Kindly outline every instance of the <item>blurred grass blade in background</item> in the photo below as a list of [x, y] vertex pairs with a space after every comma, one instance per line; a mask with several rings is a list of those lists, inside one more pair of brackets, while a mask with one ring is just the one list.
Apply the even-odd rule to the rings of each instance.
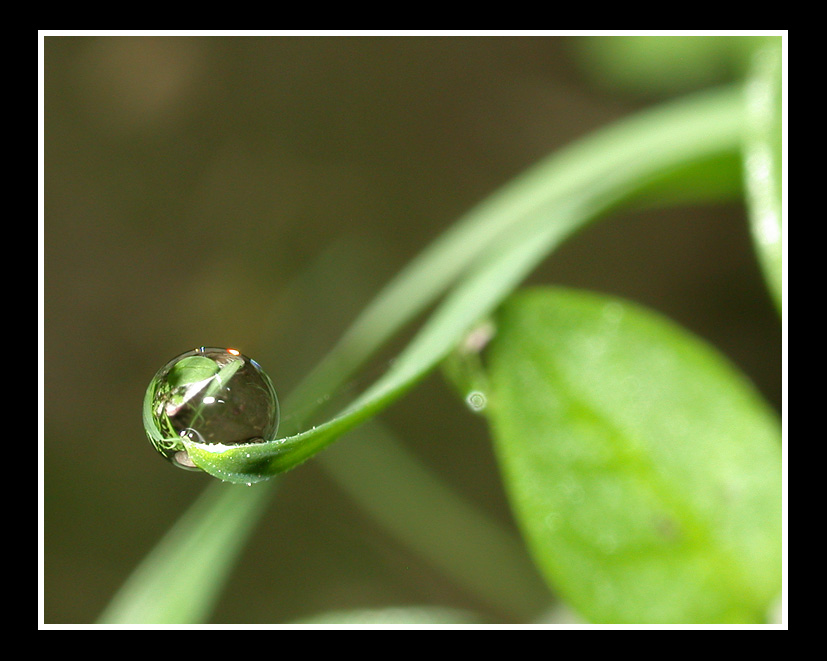
[[732, 79], [741, 79], [750, 66], [750, 61], [755, 50], [774, 38], [763, 35], [672, 35], [642, 34], [638, 35], [590, 36], [575, 41], [575, 52], [582, 70], [601, 87], [634, 94], [649, 98], [658, 98], [685, 93], [719, 84]]
[[249, 487], [212, 483], [134, 571], [98, 619], [99, 624], [192, 624], [206, 621], [253, 528], [259, 519], [274, 492], [274, 484]]
[[328, 473], [360, 507], [406, 547], [415, 551], [488, 606], [489, 612], [520, 622], [531, 621], [549, 608], [552, 598], [529, 557], [521, 540], [442, 481], [405, 448], [377, 421], [371, 421], [356, 430], [345, 440], [329, 448], [318, 456]]
[[783, 309], [783, 257], [782, 198], [783, 188], [782, 73], [782, 58], [781, 45], [774, 43], [756, 51], [747, 85], [746, 124], [744, 155], [747, 199], [754, 241], [764, 276], [779, 312]]

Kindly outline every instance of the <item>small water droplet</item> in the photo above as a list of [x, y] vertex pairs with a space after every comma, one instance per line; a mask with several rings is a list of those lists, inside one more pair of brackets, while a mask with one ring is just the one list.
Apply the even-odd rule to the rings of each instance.
[[466, 402], [469, 408], [476, 413], [482, 412], [487, 407], [487, 398], [483, 392], [474, 390], [466, 396]]

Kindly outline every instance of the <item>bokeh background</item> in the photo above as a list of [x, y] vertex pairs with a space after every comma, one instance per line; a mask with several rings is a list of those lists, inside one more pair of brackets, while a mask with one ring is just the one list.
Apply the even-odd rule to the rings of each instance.
[[[676, 56], [656, 90], [607, 84], [605, 63], [616, 64], [614, 38], [535, 36], [463, 37], [204, 36], [200, 37], [46, 36], [45, 40], [44, 407], [44, 606], [46, 623], [92, 623], [133, 568], [213, 478], [172, 468], [147, 443], [140, 420], [143, 393], [154, 372], [175, 355], [199, 345], [233, 346], [258, 359], [285, 394], [308, 371], [382, 285], [458, 216], [539, 158], [602, 126], [668, 96], [738, 76], [738, 48], [714, 37], [705, 42], [706, 67], [682, 67], [681, 49], [699, 44], [671, 37]], [[588, 229], [546, 261], [530, 281], [578, 286], [628, 297], [662, 311], [716, 345], [744, 370], [777, 408], [781, 399], [781, 330], [752, 253], [742, 203], [627, 213]], [[475, 599], [379, 528], [312, 461], [288, 474], [243, 556], [212, 620], [225, 623], [286, 622], [325, 610], [427, 604], [485, 610]], [[513, 528], [483, 423], [469, 413], [436, 373], [382, 417], [414, 453], [479, 507]], [[381, 360], [368, 369], [368, 378], [380, 374]]]

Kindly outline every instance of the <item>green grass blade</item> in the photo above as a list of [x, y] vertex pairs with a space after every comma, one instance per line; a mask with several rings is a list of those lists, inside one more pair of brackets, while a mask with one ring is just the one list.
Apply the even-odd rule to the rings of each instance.
[[740, 192], [737, 142], [741, 127], [741, 88], [733, 88], [707, 92], [639, 113], [600, 130], [545, 158], [470, 210], [400, 271], [364, 310], [333, 349], [306, 378], [285, 405], [293, 417], [310, 417], [316, 402], [338, 389], [379, 347], [442, 296], [484, 253], [519, 227], [539, 215], [553, 213], [555, 203], [564, 202], [570, 194], [609, 177], [642, 159], [647, 162], [645, 175], [626, 191], [628, 203], [639, 193], [645, 201], [692, 202], [709, 199], [718, 200]]
[[324, 468], [358, 505], [387, 531], [487, 605], [489, 612], [520, 622], [530, 621], [549, 608], [552, 598], [526, 551], [522, 541], [442, 482], [403, 447], [376, 421], [364, 425], [350, 435], [346, 443], [336, 444], [318, 456]]
[[744, 152], [747, 198], [754, 242], [766, 281], [778, 309], [782, 311], [783, 285], [782, 171], [782, 64], [781, 43], [774, 43], [755, 53], [753, 70], [747, 86], [746, 128]]
[[[487, 203], [480, 223], [488, 240], [474, 252], [474, 269], [449, 296], [385, 374], [355, 402], [327, 423], [285, 438], [257, 444], [230, 447], [185, 441], [190, 458], [202, 469], [223, 480], [240, 483], [258, 482], [298, 465], [348, 431], [381, 411], [436, 366], [477, 320], [494, 309], [554, 247], [605, 210], [632, 198], [664, 173], [724, 154], [737, 153], [741, 142], [742, 94], [739, 88], [707, 93], [650, 111], [571, 148], [557, 158], [533, 169]], [[420, 301], [406, 302], [400, 294], [410, 282], [420, 282], [418, 269], [380, 296], [363, 318], [372, 318], [375, 310], [387, 308], [397, 310], [379, 331], [366, 331], [375, 345], [420, 305]], [[363, 359], [340, 347], [329, 364], [338, 364], [324, 380], [335, 382]], [[419, 263], [434, 255], [434, 264], [443, 264], [446, 248], [442, 242]], [[459, 260], [461, 243], [448, 250]], [[368, 322], [357, 321], [357, 328]]]
[[603, 623], [762, 623], [781, 588], [781, 436], [778, 418], [746, 378], [716, 351], [667, 319], [631, 303], [592, 293], [544, 287], [515, 295], [496, 315], [497, 334], [486, 350], [488, 392], [486, 410], [512, 505], [537, 563], [559, 595], [589, 621]]
[[250, 487], [213, 483], [146, 557], [115, 596], [97, 622], [101, 624], [187, 624], [205, 621], [248, 539], [249, 533], [260, 517], [274, 491], [272, 483]]

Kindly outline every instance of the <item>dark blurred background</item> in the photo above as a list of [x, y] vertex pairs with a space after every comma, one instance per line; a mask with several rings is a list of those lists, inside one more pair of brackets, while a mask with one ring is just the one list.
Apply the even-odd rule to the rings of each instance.
[[[572, 37], [45, 37], [45, 383], [44, 598], [46, 623], [91, 623], [138, 562], [213, 478], [172, 468], [155, 453], [145, 438], [140, 416], [143, 393], [154, 372], [173, 356], [199, 345], [233, 346], [258, 359], [284, 394], [310, 369], [377, 290], [458, 216], [535, 161], [577, 138], [659, 100], [653, 95], [605, 86], [587, 57], [600, 46]], [[753, 258], [742, 204], [625, 213], [589, 229], [550, 258], [530, 281], [585, 287], [630, 298], [656, 308], [712, 342], [740, 366], [777, 408], [781, 398], [781, 330]], [[313, 461], [288, 474], [213, 616], [215, 622], [282, 622], [330, 609], [433, 604], [481, 610], [475, 599], [403, 547], [359, 511]], [[403, 442], [436, 472], [508, 527], [512, 525], [484, 428], [435, 374], [382, 416]], [[668, 94], [732, 77], [737, 69], [722, 54], [705, 78], [680, 80]]]

